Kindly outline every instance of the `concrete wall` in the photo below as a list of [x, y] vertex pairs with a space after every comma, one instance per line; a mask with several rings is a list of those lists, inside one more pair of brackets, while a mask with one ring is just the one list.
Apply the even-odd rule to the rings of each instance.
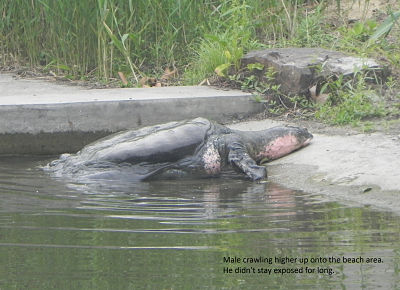
[[[172, 121], [199, 117], [203, 117], [223, 122], [244, 118], [263, 110], [262, 104], [254, 102], [250, 94], [237, 91], [224, 91], [201, 87], [175, 87], [175, 89], [167, 88], [164, 95], [159, 87], [156, 96], [151, 89], [135, 91], [134, 89], [98, 90], [83, 90], [78, 93], [64, 94], [62, 100], [52, 103], [46, 103], [49, 96], [45, 94], [35, 102], [24, 94], [18, 98], [26, 98], [26, 102], [17, 99], [13, 105], [10, 99], [0, 98], [0, 154], [57, 154], [67, 152], [75, 152], [87, 144], [101, 137], [114, 132]], [[123, 96], [119, 100], [114, 95], [122, 91]], [[95, 100], [89, 100], [86, 96], [95, 96]], [[84, 101], [80, 102], [79, 93]], [[186, 98], [185, 91], [190, 92]], [[140, 97], [136, 93], [140, 91]], [[107, 98], [107, 94], [112, 96]], [[68, 102], [69, 98], [72, 102]]]

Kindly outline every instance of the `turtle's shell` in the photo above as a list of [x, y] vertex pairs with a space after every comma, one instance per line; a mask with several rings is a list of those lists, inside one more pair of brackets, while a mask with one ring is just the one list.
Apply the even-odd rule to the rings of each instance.
[[209, 120], [202, 118], [198, 118], [193, 120], [178, 122], [172, 122], [160, 125], [147, 127], [137, 130], [132, 130], [112, 135], [87, 146], [77, 154], [83, 160], [88, 162], [93, 161], [97, 162], [102, 161], [117, 163], [127, 162], [133, 164], [145, 162], [154, 163], [175, 162], [189, 155], [193, 155], [198, 147], [205, 141], [212, 130], [212, 125]]

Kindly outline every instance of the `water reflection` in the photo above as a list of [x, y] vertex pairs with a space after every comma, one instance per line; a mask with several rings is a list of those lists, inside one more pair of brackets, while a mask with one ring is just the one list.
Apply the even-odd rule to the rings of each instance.
[[[148, 183], [72, 183], [67, 180], [54, 180], [37, 166], [46, 163], [38, 158], [0, 158], [0, 274], [0, 288], [23, 288], [28, 284], [33, 289], [114, 289], [117, 284], [121, 289], [160, 288], [192, 289], [197, 287], [214, 289], [255, 288], [294, 288], [299, 289], [322, 288], [395, 288], [399, 285], [400, 219], [389, 213], [373, 211], [365, 208], [348, 207], [335, 203], [320, 202], [318, 197], [303, 192], [293, 191], [272, 183], [255, 183], [229, 176], [218, 179], [170, 181], [160, 181]], [[248, 257], [326, 257], [346, 256], [381, 257], [385, 262], [380, 264], [331, 264], [334, 274], [295, 275], [223, 274], [223, 256]]]

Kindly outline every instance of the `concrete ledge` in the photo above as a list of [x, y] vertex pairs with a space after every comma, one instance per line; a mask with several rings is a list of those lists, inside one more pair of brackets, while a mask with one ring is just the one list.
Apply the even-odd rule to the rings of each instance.
[[[0, 149], [2, 155], [52, 155], [77, 151], [86, 145], [96, 140], [109, 134], [111, 132], [102, 132], [101, 131], [88, 133], [84, 132], [46, 133], [32, 134], [26, 133], [0, 134]], [[62, 153], [62, 149], [65, 149]], [[68, 149], [74, 149], [72, 150], [66, 150]]]
[[10, 75], [0, 75], [0, 154], [56, 154], [76, 151], [86, 144], [102, 136], [125, 129], [190, 118], [201, 116], [221, 122], [225, 122], [234, 119], [240, 119], [262, 111], [264, 106], [253, 101], [250, 94], [232, 90], [225, 91], [207, 87], [176, 87], [133, 89], [96, 89], [90, 90], [31, 80], [13, 80]]

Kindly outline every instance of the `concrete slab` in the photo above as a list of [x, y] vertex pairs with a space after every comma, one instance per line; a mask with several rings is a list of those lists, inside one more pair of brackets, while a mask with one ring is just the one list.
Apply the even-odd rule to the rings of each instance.
[[219, 90], [214, 88], [201, 86], [181, 87], [113, 89], [88, 89], [35, 80], [15, 80], [11, 74], [0, 74], [0, 154], [56, 154], [76, 151], [88, 143], [102, 136], [122, 130], [171, 121], [197, 117], [201, 116], [221, 122], [225, 122], [235, 119], [241, 119], [262, 111], [264, 106], [253, 101], [251, 94], [235, 90]]
[[208, 98], [223, 97], [246, 97], [251, 96], [251, 94], [236, 90], [220, 90], [213, 87], [201, 86], [178, 86], [164, 87], [142, 88], [87, 89], [83, 87], [69, 86], [49, 82], [34, 80], [20, 79], [16, 80], [10, 75], [0, 74], [0, 105], [28, 105], [59, 104], [75, 103], [98, 102], [123, 101], [155, 100], [178, 99]]

